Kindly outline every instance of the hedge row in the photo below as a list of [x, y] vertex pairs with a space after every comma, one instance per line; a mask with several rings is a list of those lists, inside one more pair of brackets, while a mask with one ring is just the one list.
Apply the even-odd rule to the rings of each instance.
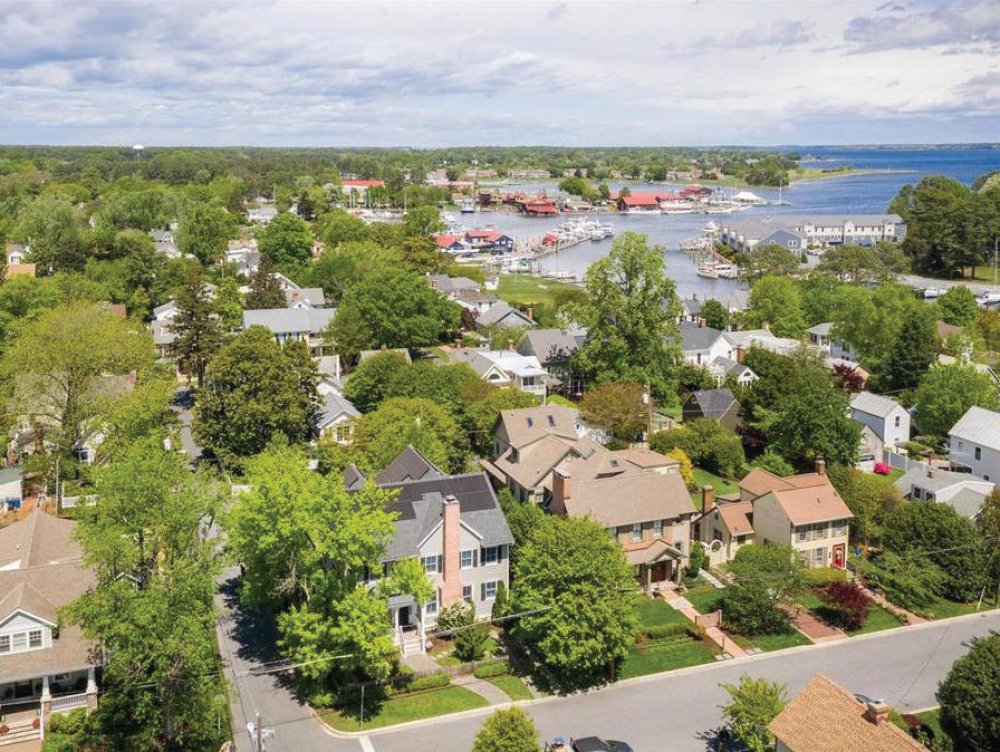
[[487, 664], [476, 668], [473, 673], [476, 678], [489, 678], [509, 674], [511, 670], [510, 665], [508, 661], [498, 661], [498, 662]]
[[641, 639], [648, 640], [657, 640], [685, 635], [700, 641], [707, 638], [707, 634], [705, 628], [699, 625], [693, 624], [667, 624], [648, 627], [640, 635]]
[[445, 673], [437, 673], [417, 678], [397, 686], [390, 687], [388, 691], [389, 695], [397, 695], [404, 694], [447, 686], [451, 683], [451, 676]]

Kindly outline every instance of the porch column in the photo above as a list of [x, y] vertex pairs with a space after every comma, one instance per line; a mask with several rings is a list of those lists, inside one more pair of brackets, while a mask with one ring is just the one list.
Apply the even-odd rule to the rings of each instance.
[[[52, 699], [48, 675], [42, 676], [42, 691], [40, 703], [40, 719], [41, 727], [43, 730], [51, 715], [52, 707]], [[44, 736], [44, 731], [41, 732]]]
[[424, 604], [419, 604], [418, 609], [418, 630], [420, 645], [420, 651], [422, 654], [426, 652], [425, 645], [425, 608]]
[[88, 670], [86, 693], [86, 705], [88, 714], [97, 709], [98, 697], [98, 689], [96, 681], [96, 675], [95, 668], [91, 666]]
[[644, 565], [645, 575], [645, 586], [647, 593], [652, 593], [652, 569], [649, 564]]

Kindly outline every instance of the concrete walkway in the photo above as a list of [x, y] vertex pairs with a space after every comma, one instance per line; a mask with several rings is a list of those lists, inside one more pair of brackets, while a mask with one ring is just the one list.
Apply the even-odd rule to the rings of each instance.
[[463, 675], [453, 679], [452, 684], [476, 693], [485, 699], [492, 705], [506, 704], [511, 702], [511, 698], [499, 688], [489, 682], [479, 679], [472, 675]]
[[882, 595], [871, 590], [865, 586], [859, 584], [862, 590], [872, 601], [899, 617], [903, 619], [909, 624], [917, 624], [926, 622], [927, 620], [900, 607], [890, 602]]
[[847, 639], [847, 635], [841, 630], [826, 624], [805, 608], [781, 607], [788, 615], [792, 625], [798, 632], [815, 644], [819, 644], [843, 639]]
[[433, 659], [424, 653], [416, 653], [401, 657], [401, 662], [405, 665], [417, 672], [433, 672], [438, 671], [442, 668]]
[[[706, 634], [724, 653], [732, 657], [744, 657], [748, 654], [718, 627], [713, 626], [706, 629]], [[680, 596], [672, 597], [668, 601], [665, 594], [663, 599], [673, 608], [678, 611], [694, 624], [698, 624], [698, 617], [702, 615], [696, 610], [688, 600]]]

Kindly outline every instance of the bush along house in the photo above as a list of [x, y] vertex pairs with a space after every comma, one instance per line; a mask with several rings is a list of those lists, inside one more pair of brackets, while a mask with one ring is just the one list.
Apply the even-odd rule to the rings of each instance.
[[[487, 476], [482, 472], [449, 476], [442, 472], [411, 446], [374, 478], [378, 487], [398, 490], [398, 497], [388, 506], [397, 516], [394, 533], [383, 561], [383, 572], [365, 574], [364, 580], [373, 587], [380, 576], [388, 576], [394, 562], [413, 557], [418, 557], [435, 588], [435, 597], [426, 604], [417, 604], [411, 594], [388, 598], [394, 640], [405, 655], [425, 651], [427, 630], [434, 627], [439, 610], [461, 600], [472, 606], [477, 620], [489, 620], [498, 588], [509, 586], [509, 555], [514, 539]], [[366, 478], [352, 465], [344, 476], [350, 490], [363, 486]]]

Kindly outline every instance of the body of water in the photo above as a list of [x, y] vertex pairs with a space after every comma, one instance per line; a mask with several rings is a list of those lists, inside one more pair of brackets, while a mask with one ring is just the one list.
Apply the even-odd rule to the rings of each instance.
[[[1000, 149], [974, 148], [956, 149], [800, 147], [799, 153], [816, 157], [818, 161], [805, 164], [816, 167], [847, 165], [859, 169], [876, 169], [883, 172], [797, 182], [780, 190], [780, 196], [789, 205], [753, 207], [736, 215], [683, 214], [679, 215], [596, 215], [614, 226], [616, 234], [627, 231], [645, 234], [651, 244], [661, 245], [667, 250], [664, 257], [668, 275], [674, 279], [681, 297], [721, 298], [740, 285], [735, 281], [698, 278], [693, 261], [678, 249], [680, 241], [699, 235], [708, 221], [772, 216], [783, 214], [882, 214], [903, 185], [916, 183], [928, 175], [941, 174], [969, 183], [984, 173], [1000, 170]], [[460, 221], [469, 227], [490, 225], [516, 238], [534, 238], [542, 236], [567, 218], [532, 218], [505, 212], [484, 212], [473, 215], [461, 215]], [[541, 269], [566, 270], [581, 278], [589, 264], [609, 253], [611, 240], [589, 241], [541, 260]], [[556, 182], [506, 186], [503, 190], [547, 191], [553, 194], [558, 190]], [[756, 187], [750, 190], [764, 198], [775, 200], [779, 199], [779, 189]], [[634, 192], [662, 190], [662, 185], [627, 183]]]

